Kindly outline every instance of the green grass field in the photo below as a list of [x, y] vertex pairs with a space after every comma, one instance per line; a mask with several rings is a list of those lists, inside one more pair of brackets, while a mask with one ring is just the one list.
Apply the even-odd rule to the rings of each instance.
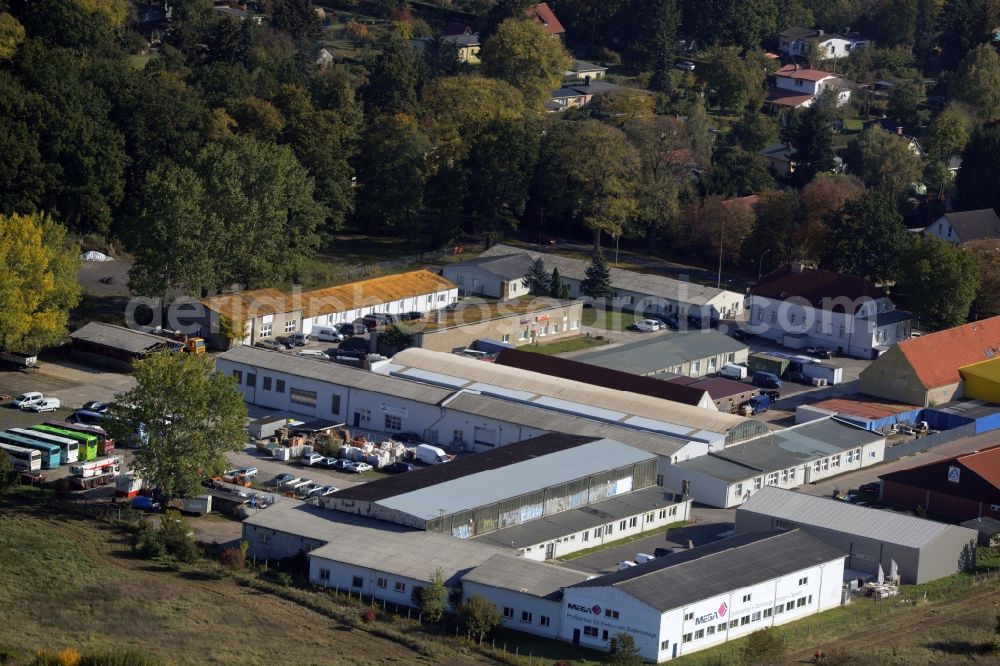
[[583, 317], [582, 322], [584, 326], [589, 326], [607, 331], [621, 331], [626, 330], [634, 324], [636, 317], [633, 313], [627, 312], [608, 310], [603, 310], [595, 308], [588, 308], [583, 310]]

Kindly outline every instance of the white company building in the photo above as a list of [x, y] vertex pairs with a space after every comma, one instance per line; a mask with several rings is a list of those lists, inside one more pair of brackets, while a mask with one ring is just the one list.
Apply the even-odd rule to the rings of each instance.
[[740, 535], [566, 587], [563, 594], [563, 616], [560, 639], [604, 651], [614, 636], [621, 632], [631, 634], [644, 661], [663, 662], [767, 628], [840, 606], [845, 553], [799, 530], [778, 533], [769, 532]]

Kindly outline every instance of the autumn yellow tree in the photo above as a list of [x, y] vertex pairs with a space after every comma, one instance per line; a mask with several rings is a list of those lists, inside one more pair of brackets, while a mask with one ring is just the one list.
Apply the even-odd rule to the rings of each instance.
[[502, 22], [495, 33], [483, 45], [480, 56], [484, 75], [505, 80], [523, 92], [527, 105], [540, 109], [544, 103], [550, 99], [552, 91], [558, 88], [567, 69], [571, 63], [571, 57], [560, 40], [547, 33], [540, 22], [528, 19], [514, 18]]
[[77, 4], [85, 10], [103, 15], [114, 28], [119, 29], [123, 27], [127, 16], [128, 10], [127, 3], [123, 0], [76, 0]]
[[12, 58], [20, 45], [25, 40], [25, 29], [10, 13], [0, 13], [0, 60], [8, 60]]
[[0, 347], [18, 351], [33, 350], [56, 341], [66, 333], [69, 310], [79, 302], [80, 292], [75, 273], [80, 263], [79, 248], [67, 242], [64, 228], [43, 215], [14, 215], [8, 216], [0, 215], [0, 266], [5, 267], [0, 273]]

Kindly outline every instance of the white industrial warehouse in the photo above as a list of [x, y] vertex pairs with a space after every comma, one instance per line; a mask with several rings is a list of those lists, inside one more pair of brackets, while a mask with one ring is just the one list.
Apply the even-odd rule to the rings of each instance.
[[847, 569], [869, 578], [876, 576], [879, 565], [888, 576], [895, 561], [902, 582], [906, 584], [924, 583], [974, 567], [978, 533], [974, 530], [898, 513], [864, 507], [847, 502], [768, 487], [755, 494], [736, 511], [735, 528], [738, 533], [778, 529], [799, 528], [848, 554]]
[[414, 528], [516, 548], [532, 559], [549, 559], [688, 519], [691, 501], [680, 500], [656, 485], [657, 456], [612, 440], [557, 434], [550, 434], [450, 462], [362, 484], [332, 494], [319, 500], [327, 508]]
[[665, 661], [772, 626], [785, 623], [841, 605], [845, 553], [804, 532], [798, 530], [780, 533], [770, 532], [739, 535], [570, 586], [564, 590], [563, 603], [564, 615], [560, 635], [561, 639], [607, 651], [610, 639], [622, 631], [632, 635], [643, 659], [654, 662]]
[[681, 461], [674, 465], [660, 468], [664, 474], [663, 485], [672, 488], [684, 488], [695, 501], [722, 508], [731, 508], [737, 506], [765, 487], [791, 488], [880, 463], [884, 460], [885, 439], [883, 435], [828, 417], [773, 432], [705, 455]]

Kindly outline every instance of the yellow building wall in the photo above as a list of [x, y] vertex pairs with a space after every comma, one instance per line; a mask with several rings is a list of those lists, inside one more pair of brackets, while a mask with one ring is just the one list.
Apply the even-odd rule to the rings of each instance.
[[1000, 404], [1000, 357], [960, 368], [959, 371], [964, 381], [964, 397], [992, 403]]

